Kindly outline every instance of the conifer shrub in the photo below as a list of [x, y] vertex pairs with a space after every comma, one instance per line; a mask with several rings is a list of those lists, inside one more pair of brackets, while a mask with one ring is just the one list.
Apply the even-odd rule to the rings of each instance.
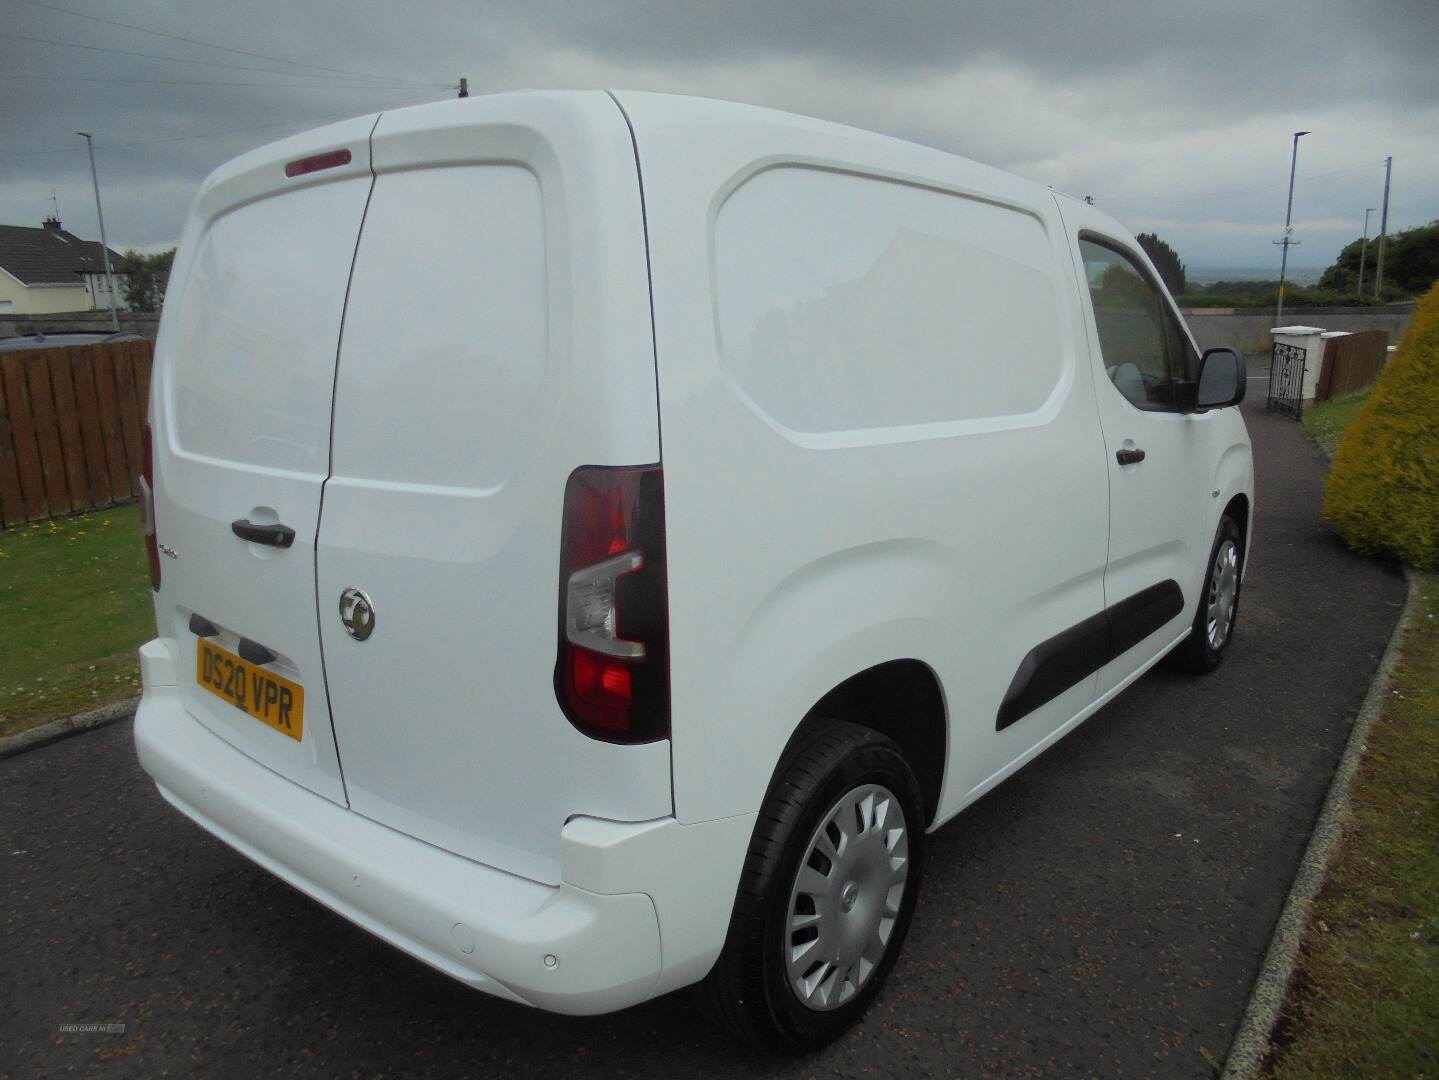
[[1365, 553], [1390, 553], [1420, 568], [1439, 568], [1439, 287], [1437, 283], [1419, 303], [1412, 322], [1358, 417], [1341, 438], [1326, 486], [1324, 514], [1350, 546]]

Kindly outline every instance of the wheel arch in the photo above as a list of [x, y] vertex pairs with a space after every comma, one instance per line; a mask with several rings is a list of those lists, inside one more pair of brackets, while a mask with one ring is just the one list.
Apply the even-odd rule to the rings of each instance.
[[1249, 543], [1251, 515], [1251, 507], [1248, 495], [1244, 491], [1234, 495], [1224, 507], [1223, 516], [1228, 516], [1234, 520], [1238, 526], [1247, 551]]
[[781, 773], [793, 747], [826, 722], [845, 721], [876, 731], [895, 741], [916, 775], [923, 799], [926, 827], [935, 822], [945, 779], [949, 746], [947, 711], [943, 689], [937, 674], [927, 663], [909, 657], [882, 662], [850, 676], [827, 692], [809, 709], [792, 734], [775, 772]]
[[1226, 443], [1215, 464], [1212, 486], [1215, 508], [1223, 507], [1212, 519], [1212, 530], [1217, 530], [1220, 518], [1225, 514], [1234, 518], [1244, 540], [1245, 566], [1246, 570], [1252, 540], [1254, 476], [1252, 449], [1241, 419], [1236, 415], [1232, 420], [1239, 428]]

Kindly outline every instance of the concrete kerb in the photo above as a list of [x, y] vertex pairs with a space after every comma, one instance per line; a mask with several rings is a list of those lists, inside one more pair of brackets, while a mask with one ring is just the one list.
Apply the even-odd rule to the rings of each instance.
[[1312, 912], [1312, 904], [1326, 877], [1328, 865], [1341, 838], [1350, 803], [1350, 790], [1369, 735], [1389, 696], [1393, 671], [1401, 650], [1404, 630], [1416, 607], [1420, 589], [1418, 575], [1406, 568], [1407, 598], [1353, 726], [1282, 911], [1221, 1074], [1221, 1080], [1245, 1080], [1257, 1076], [1270, 1049], [1273, 1032], [1281, 1014], [1298, 961], [1299, 952]]
[[134, 697], [101, 706], [95, 709], [59, 719], [20, 733], [0, 738], [0, 759], [49, 744], [72, 735], [90, 731], [126, 717], [132, 713], [138, 704], [139, 698]]

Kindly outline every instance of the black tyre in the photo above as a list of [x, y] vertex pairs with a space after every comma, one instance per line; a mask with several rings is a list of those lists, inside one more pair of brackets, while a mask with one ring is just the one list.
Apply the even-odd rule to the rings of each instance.
[[922, 874], [925, 849], [925, 823], [918, 780], [894, 742], [871, 730], [845, 721], [822, 724], [798, 740], [781, 763], [759, 814], [747, 855], [724, 950], [709, 975], [697, 988], [702, 1009], [740, 1039], [770, 1051], [801, 1053], [826, 1045], [858, 1021], [879, 991], [900, 950], [911, 921]]
[[1222, 660], [1232, 639], [1238, 613], [1244, 554], [1244, 537], [1237, 523], [1227, 515], [1221, 519], [1211, 551], [1196, 615], [1189, 637], [1175, 650], [1180, 665], [1191, 673], [1202, 674], [1214, 670]]

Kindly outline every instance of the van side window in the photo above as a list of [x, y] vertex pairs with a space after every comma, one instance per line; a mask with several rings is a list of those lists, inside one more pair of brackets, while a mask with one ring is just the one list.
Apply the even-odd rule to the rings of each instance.
[[1161, 301], [1163, 315], [1168, 343], [1171, 368], [1176, 378], [1192, 382], [1198, 380], [1200, 358], [1178, 317], [1170, 305]]
[[1136, 407], [1148, 410], [1167, 410], [1175, 406], [1167, 361], [1166, 336], [1161, 297], [1135, 262], [1121, 251], [1082, 237], [1080, 246], [1103, 362], [1113, 385]]

